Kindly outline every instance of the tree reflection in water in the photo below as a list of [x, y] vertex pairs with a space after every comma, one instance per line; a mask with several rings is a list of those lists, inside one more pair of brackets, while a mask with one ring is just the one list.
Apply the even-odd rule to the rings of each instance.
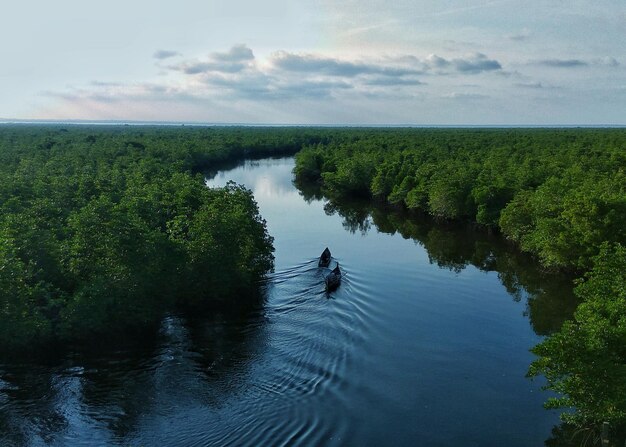
[[[515, 301], [526, 300], [526, 313], [535, 332], [539, 335], [547, 335], [559, 329], [564, 321], [571, 318], [578, 302], [573, 293], [573, 278], [563, 274], [542, 269], [532, 257], [518, 250], [499, 235], [480, 230], [469, 224], [454, 222], [436, 221], [424, 215], [374, 206], [363, 201], [353, 201], [332, 199], [323, 206], [327, 214], [339, 214], [344, 220], [343, 225], [346, 230], [352, 233], [359, 232], [364, 235], [373, 228], [380, 232], [392, 235], [398, 233], [405, 239], [411, 239], [425, 248], [431, 263], [458, 273], [470, 265], [484, 272], [497, 272], [500, 281]], [[306, 192], [300, 190], [306, 199], [314, 197], [310, 190]]]
[[[392, 235], [397, 233], [406, 239], [411, 239], [426, 249], [430, 263], [458, 273], [470, 265], [484, 272], [497, 272], [499, 280], [515, 301], [526, 301], [525, 313], [535, 333], [541, 336], [546, 336], [559, 330], [564, 321], [571, 318], [579, 302], [573, 291], [573, 277], [559, 272], [546, 271], [529, 255], [521, 252], [501, 236], [466, 223], [437, 221], [424, 214], [417, 213], [375, 205], [368, 201], [357, 201], [344, 198], [329, 198], [324, 196], [319, 186], [293, 182], [306, 201], [327, 199], [324, 209], [328, 215], [337, 214], [343, 218], [343, 226], [348, 232], [365, 234], [373, 229]], [[546, 441], [546, 445], [553, 447], [577, 446], [587, 442], [592, 445], [598, 434], [581, 432], [564, 423], [553, 428], [551, 437]]]
[[260, 308], [237, 315], [220, 314], [191, 321], [175, 316], [166, 317], [154, 339], [137, 340], [121, 350], [99, 348], [99, 353], [71, 352], [59, 357], [51, 353], [49, 362], [42, 359], [31, 362], [5, 362], [0, 369], [0, 445], [70, 445], [88, 440], [95, 445], [125, 444], [141, 423], [163, 414], [173, 414], [173, 409], [199, 405], [217, 409], [232, 396], [245, 390], [246, 377], [250, 362], [264, 350], [259, 342], [264, 324], [264, 317]]

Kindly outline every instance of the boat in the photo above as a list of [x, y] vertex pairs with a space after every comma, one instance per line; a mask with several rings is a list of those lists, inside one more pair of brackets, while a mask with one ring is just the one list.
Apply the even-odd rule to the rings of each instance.
[[330, 292], [334, 290], [339, 286], [341, 279], [341, 272], [339, 268], [339, 263], [325, 278], [326, 290]]
[[330, 263], [331, 259], [331, 253], [327, 246], [324, 251], [322, 253], [319, 259], [318, 266], [321, 267], [328, 267]]

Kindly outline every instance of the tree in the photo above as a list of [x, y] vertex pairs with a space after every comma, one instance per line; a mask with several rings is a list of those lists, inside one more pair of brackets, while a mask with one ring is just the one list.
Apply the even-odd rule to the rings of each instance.
[[533, 351], [539, 358], [533, 362], [529, 370], [529, 376], [544, 375], [548, 382], [547, 387], [561, 395], [547, 401], [546, 408], [574, 408], [574, 412], [566, 412], [561, 416], [564, 420], [579, 427], [596, 428], [603, 422], [607, 421], [617, 426], [626, 424], [626, 268], [626, 248], [620, 244], [612, 245], [605, 243], [594, 260], [594, 267], [576, 287], [575, 292], [583, 301], [576, 311], [573, 321], [566, 322], [560, 330], [535, 347]]

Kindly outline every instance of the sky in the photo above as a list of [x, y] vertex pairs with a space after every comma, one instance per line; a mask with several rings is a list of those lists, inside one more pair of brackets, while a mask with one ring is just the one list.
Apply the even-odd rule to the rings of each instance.
[[80, 0], [7, 0], [3, 7], [0, 31], [0, 119], [163, 121], [213, 123], [379, 125], [626, 125], [626, 0], [301, 0], [227, 1], [205, 0], [110, 0], [103, 2]]

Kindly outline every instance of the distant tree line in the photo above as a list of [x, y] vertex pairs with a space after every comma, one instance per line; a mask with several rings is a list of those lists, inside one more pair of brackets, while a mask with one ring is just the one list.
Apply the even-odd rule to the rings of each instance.
[[528, 371], [531, 376], [545, 374], [549, 387], [561, 394], [547, 403], [548, 407], [573, 407], [577, 411], [563, 414], [564, 419], [576, 427], [596, 430], [602, 422], [608, 421], [623, 429], [626, 421], [626, 129], [405, 129], [356, 132], [351, 140], [312, 144], [297, 154], [294, 172], [299, 185], [318, 183], [323, 193], [330, 198], [359, 197], [425, 213], [442, 220], [467, 220], [501, 233], [524, 250], [536, 256], [545, 268], [566, 270], [582, 276], [577, 282], [576, 294], [582, 301], [573, 319], [532, 350], [539, 356]]

